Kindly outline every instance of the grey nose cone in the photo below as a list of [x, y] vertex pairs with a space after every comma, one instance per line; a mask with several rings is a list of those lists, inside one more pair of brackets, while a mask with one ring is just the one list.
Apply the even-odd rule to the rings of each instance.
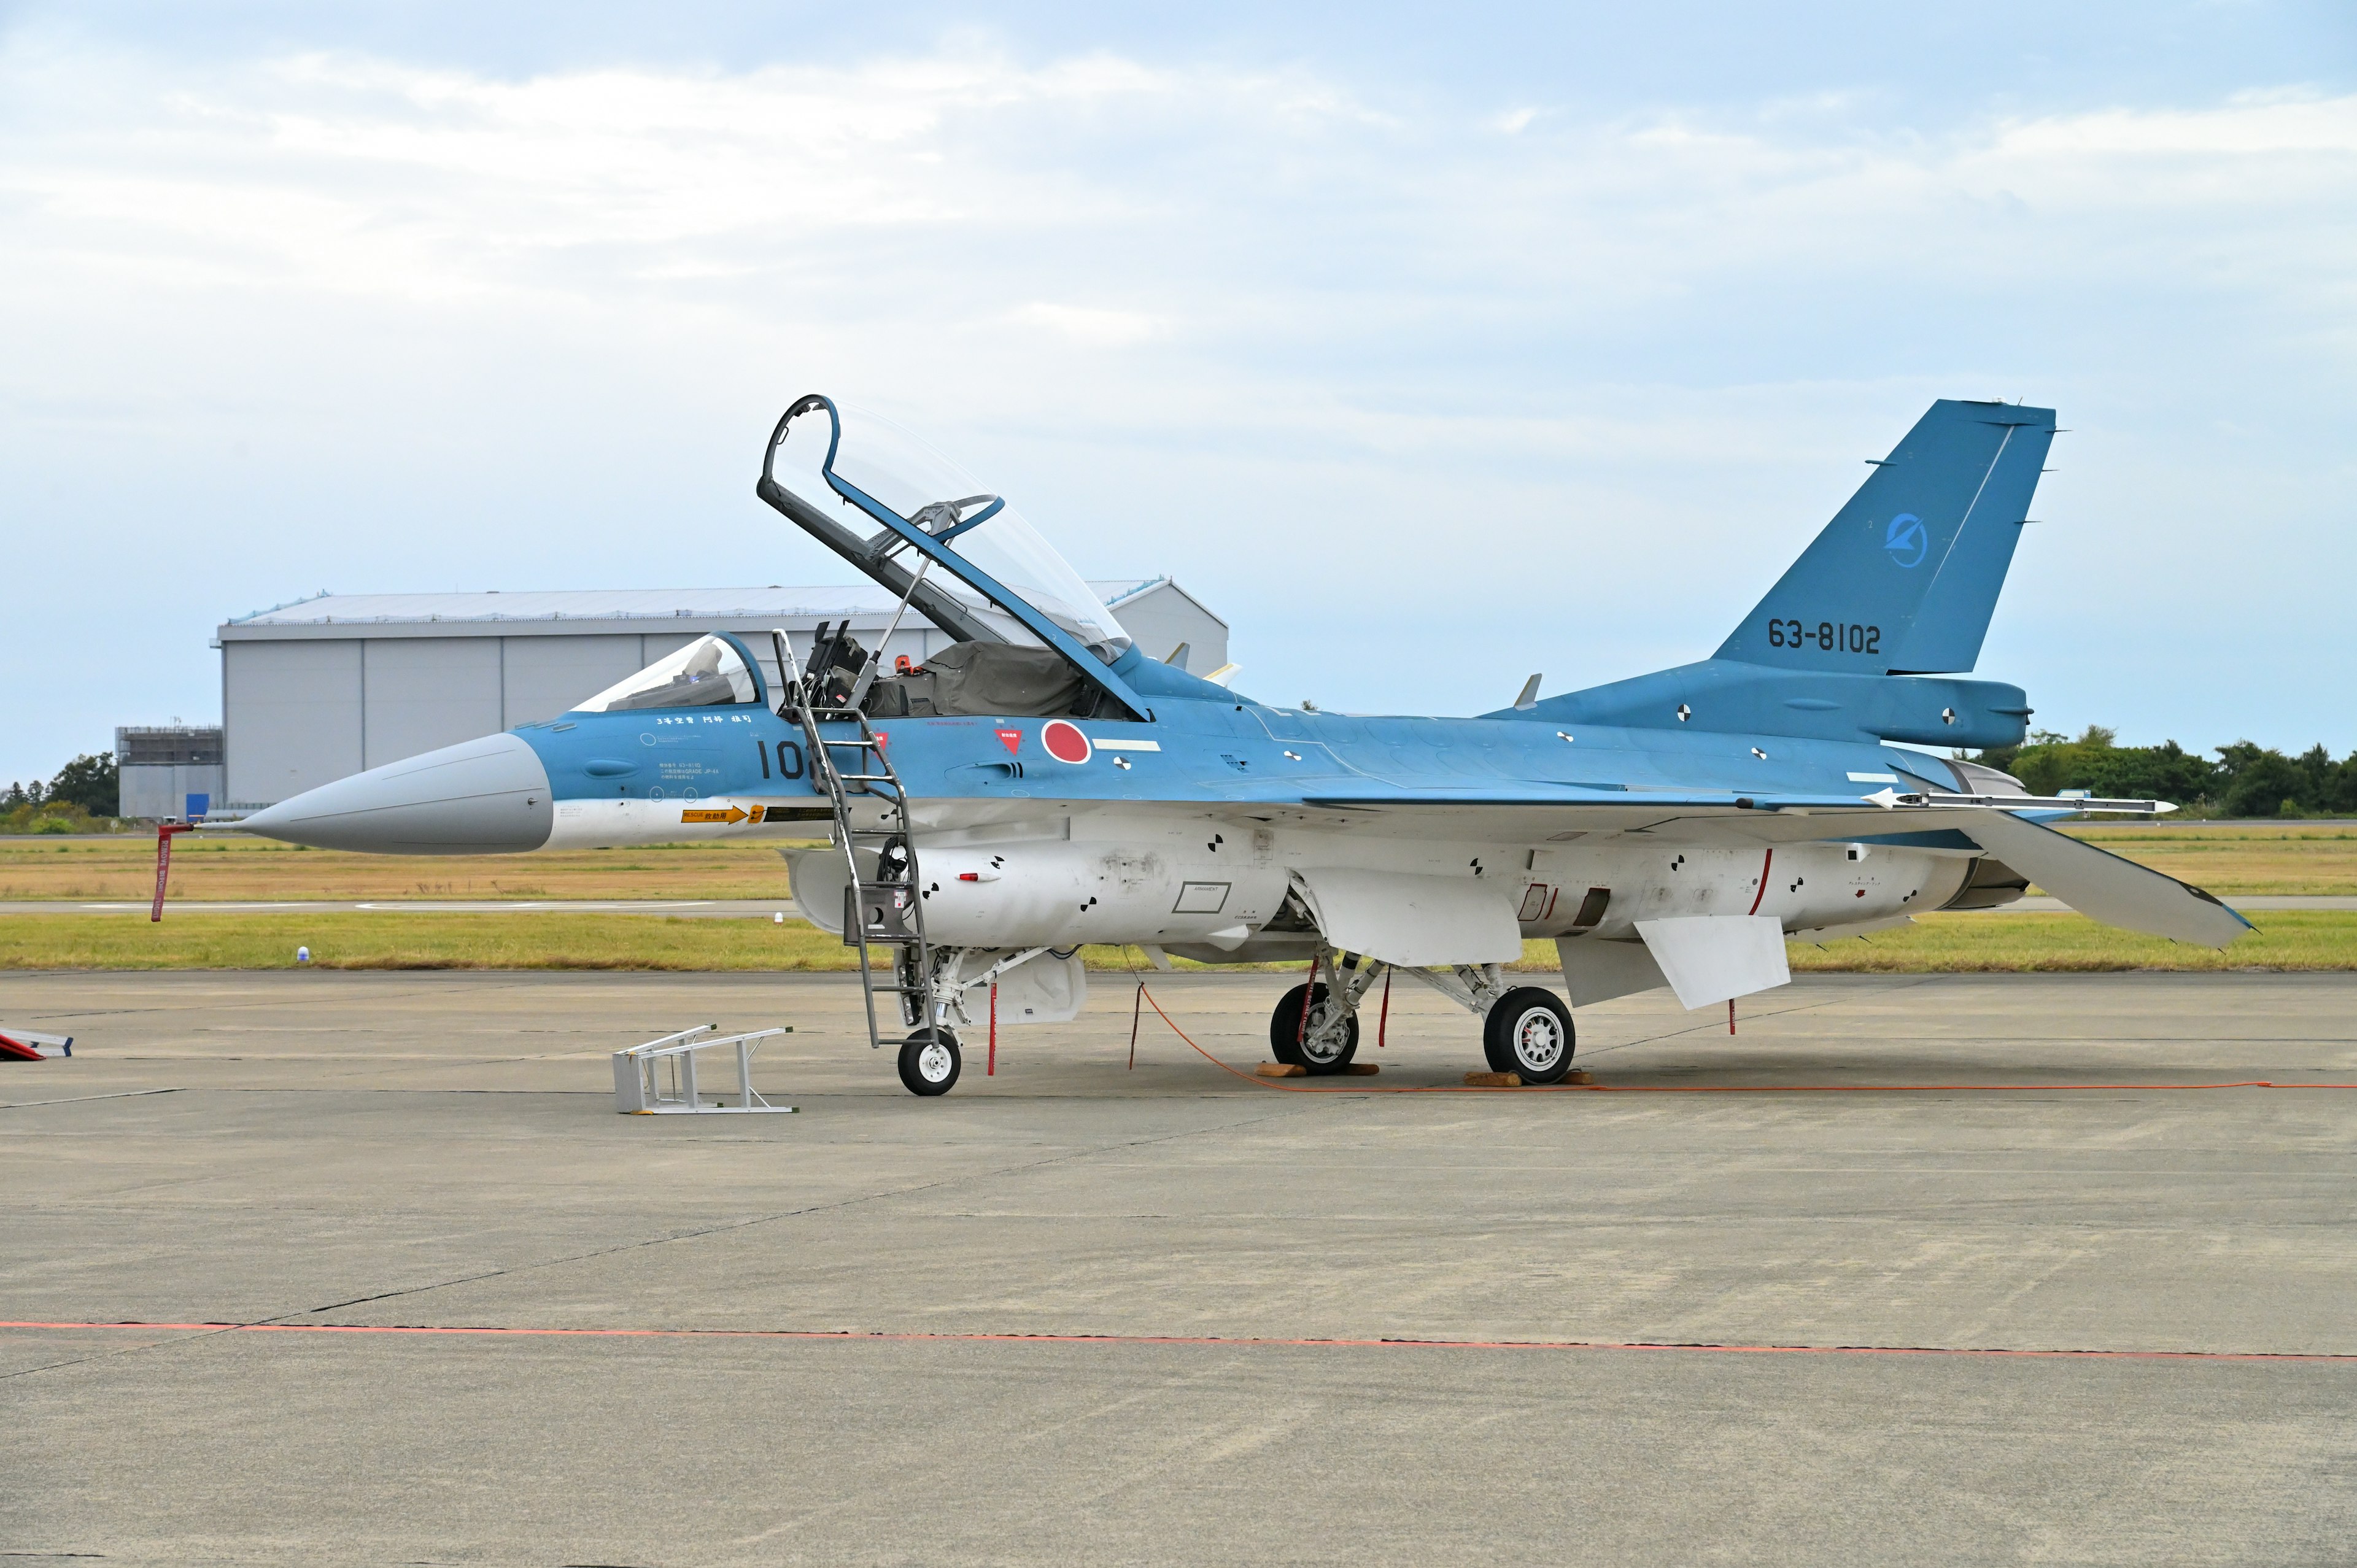
[[500, 734], [444, 748], [360, 773], [302, 793], [240, 822], [243, 831], [313, 847], [390, 854], [503, 854], [537, 850], [546, 843], [553, 826], [553, 805], [547, 772], [529, 743], [511, 734]]

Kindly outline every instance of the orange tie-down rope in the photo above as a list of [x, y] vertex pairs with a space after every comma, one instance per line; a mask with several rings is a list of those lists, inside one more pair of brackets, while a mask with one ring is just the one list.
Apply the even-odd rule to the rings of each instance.
[[1258, 1088], [1285, 1092], [1324, 1094], [1518, 1093], [1534, 1091], [1653, 1093], [1847, 1093], [2085, 1091], [2103, 1090], [2357, 1090], [2357, 1083], [2277, 1083], [2265, 1080], [2206, 1083], [1811, 1085], [1775, 1086], [1618, 1086], [1600, 1084], [1530, 1084], [1516, 1088], [1463, 1085], [1315, 1087], [1261, 1078], [1235, 1068], [1214, 1056], [1189, 1036], [1162, 1007], [1143, 981], [1138, 982], [1139, 996], [1184, 1043], [1219, 1069]]

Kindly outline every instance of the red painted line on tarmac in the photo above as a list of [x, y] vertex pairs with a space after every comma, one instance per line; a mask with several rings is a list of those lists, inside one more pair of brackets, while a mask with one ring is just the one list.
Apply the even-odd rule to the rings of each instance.
[[750, 1329], [551, 1327], [471, 1326], [0, 1321], [0, 1329], [521, 1337], [597, 1337], [731, 1338], [847, 1342], [1039, 1344], [1159, 1347], [1689, 1352], [1732, 1354], [2235, 1361], [2357, 1362], [2357, 1353], [2213, 1351], [2107, 1348], [2040, 1349], [1978, 1347], [1760, 1345], [1735, 1343], [1308, 1337]]
[[2112, 1090], [2357, 1090], [2357, 1083], [2286, 1083], [2256, 1080], [2241, 1082], [2186, 1083], [1949, 1084], [1903, 1085], [1703, 1086], [1572, 1085], [1526, 1087], [1584, 1089], [1589, 1091], [1632, 1093], [1853, 1093], [1962, 1092], [2077, 1092]]

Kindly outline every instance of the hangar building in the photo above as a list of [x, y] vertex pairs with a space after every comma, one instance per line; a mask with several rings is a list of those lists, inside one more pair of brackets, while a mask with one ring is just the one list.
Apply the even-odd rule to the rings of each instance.
[[[803, 653], [819, 623], [849, 617], [862, 641], [873, 647], [897, 606], [880, 586], [838, 586], [455, 594], [325, 595], [237, 618], [221, 626], [223, 779], [213, 810], [251, 811], [369, 768], [553, 716], [706, 632], [729, 631], [742, 638], [776, 681], [769, 629], [781, 627]], [[1091, 584], [1144, 651], [1160, 659], [1186, 643], [1183, 667], [1202, 675], [1227, 664], [1228, 625], [1168, 576]], [[884, 652], [920, 661], [950, 640], [911, 610]]]

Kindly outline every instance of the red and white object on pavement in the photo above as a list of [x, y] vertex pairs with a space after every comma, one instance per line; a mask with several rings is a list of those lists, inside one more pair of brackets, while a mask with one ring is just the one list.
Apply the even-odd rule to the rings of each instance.
[[36, 1060], [71, 1056], [72, 1038], [0, 1026], [0, 1060]]

